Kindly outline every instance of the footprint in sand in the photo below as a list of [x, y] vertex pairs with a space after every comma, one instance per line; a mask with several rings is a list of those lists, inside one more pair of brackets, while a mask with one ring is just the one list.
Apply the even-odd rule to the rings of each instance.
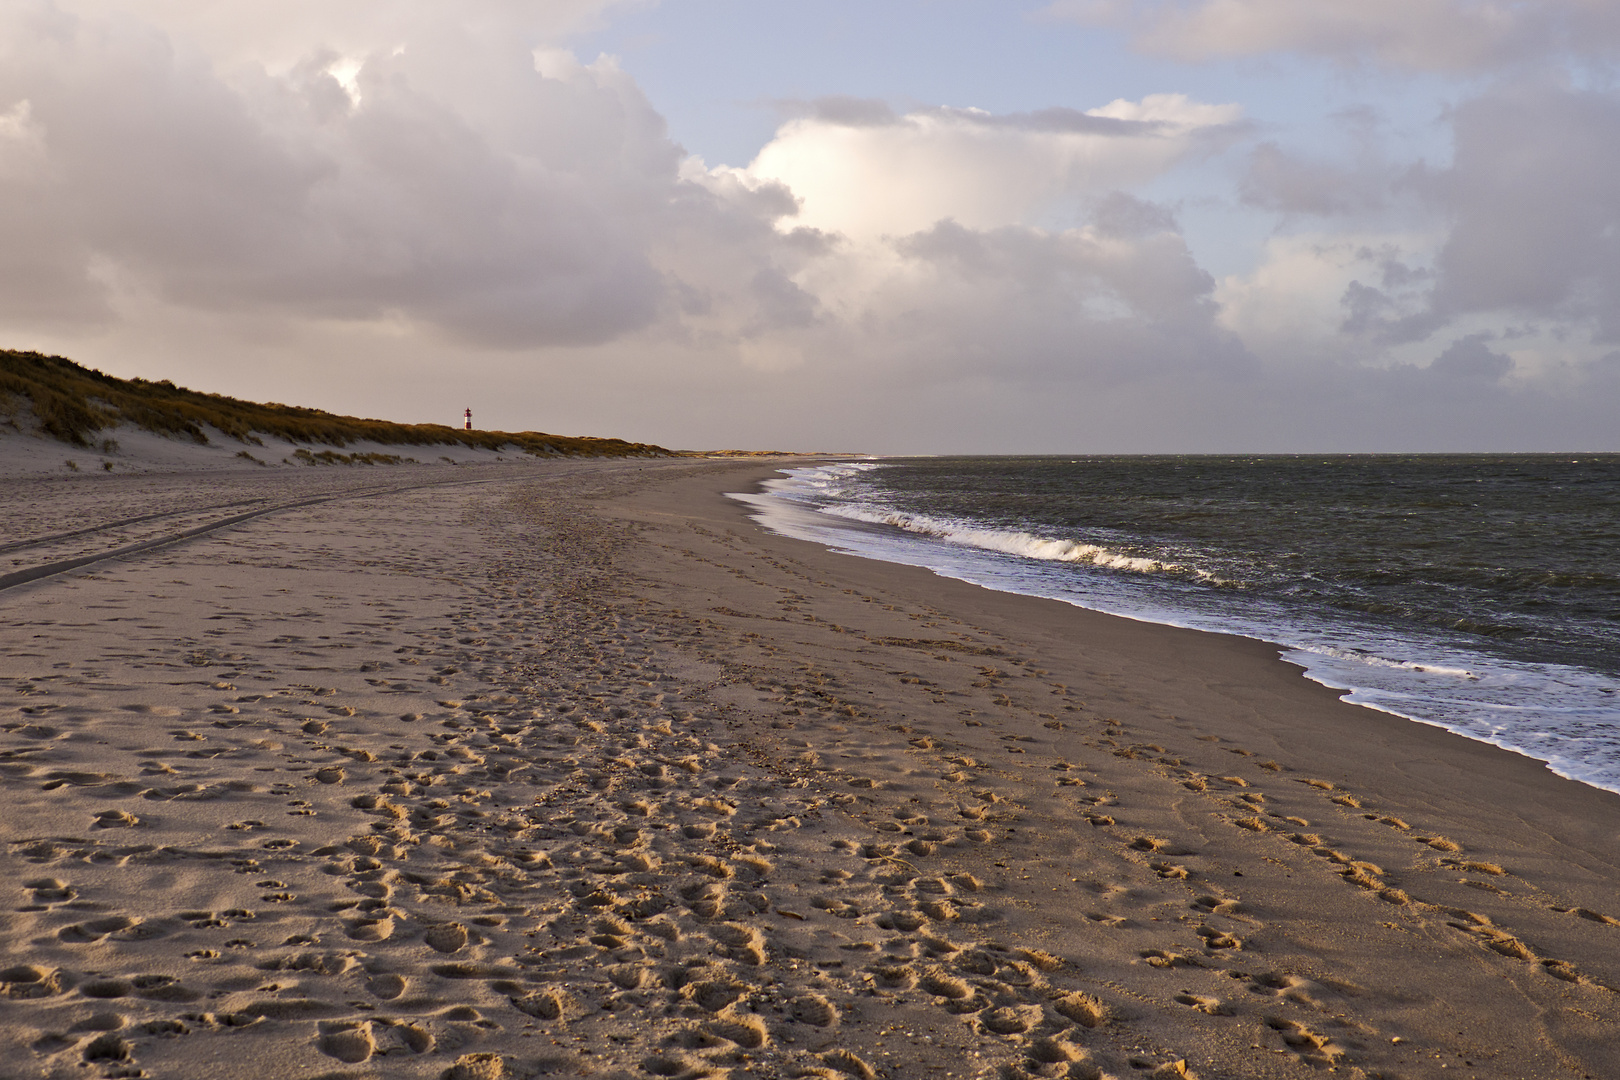
[[1207, 1015], [1218, 1016], [1232, 1015], [1234, 1011], [1230, 1006], [1213, 996], [1194, 994], [1188, 991], [1183, 991], [1174, 997], [1175, 1002], [1192, 1008]]
[[1330, 1037], [1317, 1033], [1294, 1021], [1276, 1017], [1270, 1017], [1265, 1020], [1267, 1026], [1278, 1034], [1286, 1046], [1308, 1064], [1316, 1068], [1330, 1068], [1336, 1066], [1346, 1051], [1334, 1044]]
[[983, 1029], [994, 1034], [1005, 1035], [1023, 1034], [1040, 1024], [1044, 1017], [1042, 1008], [1038, 1005], [1001, 1006], [980, 1014], [979, 1023]]
[[906, 990], [917, 984], [917, 980], [913, 969], [908, 965], [880, 965], [869, 968], [874, 984], [879, 988], [893, 990]]
[[1172, 968], [1180, 966], [1203, 966], [1200, 962], [1191, 960], [1185, 956], [1168, 950], [1151, 949], [1143, 951], [1139, 954], [1143, 961], [1151, 966], [1163, 968]]
[[1212, 927], [1203, 926], [1198, 928], [1195, 932], [1204, 942], [1204, 947], [1208, 950], [1241, 949], [1243, 944], [1241, 939]]
[[952, 1000], [962, 1000], [971, 996], [972, 988], [967, 982], [949, 974], [942, 969], [934, 968], [926, 972], [918, 981], [918, 985], [924, 990], [937, 997]]
[[348, 1064], [360, 1063], [370, 1058], [377, 1048], [372, 1032], [372, 1025], [368, 1022], [324, 1023], [320, 1025], [320, 1034], [317, 1040], [317, 1047], [321, 1053]]
[[110, 934], [133, 926], [132, 920], [122, 916], [112, 916], [106, 918], [70, 925], [59, 930], [57, 936], [60, 941], [71, 944], [83, 944], [97, 941]]
[[823, 1056], [823, 1062], [838, 1072], [862, 1080], [875, 1080], [878, 1074], [873, 1067], [853, 1052], [843, 1049], [834, 1051]]
[[31, 965], [19, 965], [0, 970], [0, 997], [11, 999], [34, 999], [52, 996], [62, 991], [62, 984], [59, 975]]
[[138, 817], [125, 811], [113, 809], [108, 809], [95, 814], [95, 828], [128, 828], [140, 825], [141, 821]]
[[1563, 909], [1556, 907], [1552, 910], [1571, 913], [1585, 920], [1607, 925], [1620, 925], [1620, 920], [1611, 917], [1586, 908]]
[[1241, 905], [1237, 899], [1211, 895], [1202, 895], [1197, 897], [1191, 906], [1195, 909], [1219, 915], [1231, 916], [1241, 912]]
[[817, 994], [813, 994], [795, 999], [789, 1006], [789, 1015], [797, 1022], [819, 1028], [825, 1028], [838, 1023], [840, 1012], [836, 1005], [824, 996]]
[[112, 1065], [131, 1060], [131, 1046], [114, 1032], [107, 1032], [90, 1041], [82, 1051], [83, 1061], [88, 1065]]
[[436, 951], [445, 954], [454, 953], [466, 945], [469, 939], [467, 928], [459, 923], [449, 923], [431, 926], [423, 933], [423, 941]]
[[1461, 864], [1464, 871], [1492, 876], [1503, 876], [1507, 874], [1507, 870], [1496, 864], [1485, 862], [1465, 862]]
[[31, 881], [24, 884], [24, 888], [32, 891], [33, 903], [45, 905], [67, 902], [75, 898], [77, 893], [73, 887], [55, 878], [46, 878]]
[[765, 1046], [770, 1039], [764, 1022], [753, 1016], [728, 1010], [718, 1014], [703, 1027], [704, 1032], [712, 1036], [735, 1044], [746, 1049], [757, 1049]]
[[391, 938], [395, 925], [393, 918], [389, 917], [359, 919], [344, 920], [345, 935], [355, 941], [378, 942]]
[[1109, 1013], [1106, 1005], [1099, 999], [1092, 995], [1080, 991], [1057, 998], [1052, 1004], [1055, 1011], [1067, 1019], [1086, 1028], [1097, 1028], [1107, 1021]]
[[1060, 1037], [1040, 1037], [1031, 1040], [1027, 1048], [1028, 1059], [1032, 1070], [1040, 1074], [1050, 1075], [1054, 1069], [1082, 1059], [1086, 1056], [1086, 1050]]
[[1247, 988], [1253, 994], [1281, 997], [1297, 1003], [1316, 1008], [1322, 1007], [1318, 995], [1324, 991], [1320, 985], [1306, 978], [1281, 972], [1269, 972], [1253, 976]]
[[85, 997], [95, 999], [114, 999], [126, 997], [131, 994], [133, 987], [127, 982], [117, 979], [93, 979], [79, 985], [78, 992]]
[[381, 1019], [371, 1022], [371, 1034], [375, 1043], [374, 1053], [378, 1056], [390, 1055], [402, 1049], [413, 1054], [426, 1053], [434, 1049], [436, 1040], [430, 1032], [414, 1024], [400, 1020]]
[[549, 989], [510, 999], [512, 1005], [522, 1013], [538, 1019], [557, 1021], [565, 1021], [578, 1010], [577, 1004], [571, 995], [561, 989]]
[[682, 890], [682, 895], [693, 914], [705, 919], [719, 918], [725, 911], [726, 891], [723, 885], [711, 884], [694, 885]]
[[375, 975], [368, 980], [367, 989], [373, 996], [385, 1000], [392, 1000], [400, 997], [405, 991], [407, 984], [405, 979], [400, 975], [388, 973]]
[[765, 952], [763, 935], [758, 929], [738, 923], [726, 923], [712, 931], [711, 935], [720, 947], [719, 951], [728, 958], [748, 966], [759, 966], [765, 962]]
[[111, 1011], [96, 1013], [77, 1023], [73, 1026], [72, 1031], [93, 1031], [98, 1032], [117, 1031], [123, 1029], [128, 1021], [124, 1015]]
[[619, 989], [628, 991], [640, 989], [647, 981], [649, 974], [648, 969], [642, 964], [622, 964], [608, 967], [605, 972], [609, 980]]
[[640, 1064], [643, 1071], [653, 1076], [667, 1078], [671, 1080], [697, 1080], [714, 1075], [715, 1071], [699, 1059], [682, 1054], [664, 1053], [644, 1059]]

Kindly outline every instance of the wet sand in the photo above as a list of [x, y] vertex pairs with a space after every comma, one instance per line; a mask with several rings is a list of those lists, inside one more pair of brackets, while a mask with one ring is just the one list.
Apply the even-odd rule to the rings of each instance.
[[1620, 1004], [1620, 798], [1557, 777], [1530, 760], [1339, 701], [1256, 642], [1132, 622], [833, 553], [759, 531], [721, 491], [749, 490], [768, 464], [674, 461], [382, 469], [5, 482], [0, 488], [0, 574], [144, 543], [262, 508], [251, 520], [0, 590], [1, 950], [0, 1075], [65, 1077], [1002, 1076], [1608, 1077]]

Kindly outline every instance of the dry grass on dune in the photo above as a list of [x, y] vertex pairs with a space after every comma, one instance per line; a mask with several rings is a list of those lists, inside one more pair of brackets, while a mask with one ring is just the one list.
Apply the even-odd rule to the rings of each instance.
[[470, 431], [437, 424], [405, 424], [337, 415], [314, 409], [273, 403], [262, 404], [180, 388], [168, 380], [120, 379], [82, 366], [68, 359], [31, 352], [0, 350], [0, 404], [25, 399], [45, 434], [75, 446], [93, 447], [98, 433], [125, 423], [166, 436], [188, 438], [202, 445], [209, 442], [207, 427], [243, 443], [259, 445], [261, 434], [297, 442], [341, 447], [360, 441], [413, 446], [456, 445], [489, 450], [512, 448], [540, 456], [668, 456], [670, 452], [658, 446], [615, 439], [558, 436], [536, 432]]

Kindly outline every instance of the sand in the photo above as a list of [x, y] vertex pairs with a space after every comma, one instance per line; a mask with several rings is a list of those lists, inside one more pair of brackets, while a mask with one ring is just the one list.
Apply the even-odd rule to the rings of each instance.
[[[1336, 700], [1256, 642], [1131, 622], [828, 552], [760, 531], [722, 491], [749, 489], [769, 465], [676, 460], [262, 472], [0, 481], [0, 866], [0, 1077], [290, 1077], [783, 1076], [1613, 1077], [1620, 1006], [1620, 798], [1559, 778], [1530, 760]], [[85, 560], [74, 569], [24, 582], [28, 569]]]

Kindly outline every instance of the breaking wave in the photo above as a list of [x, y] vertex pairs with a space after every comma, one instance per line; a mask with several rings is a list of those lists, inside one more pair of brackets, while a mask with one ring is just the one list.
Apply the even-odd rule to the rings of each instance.
[[909, 532], [975, 548], [1039, 560], [1086, 564], [1109, 569], [1143, 573], [1183, 572], [1184, 568], [1176, 564], [1126, 554], [1097, 545], [1074, 540], [1043, 537], [1022, 531], [989, 529], [948, 520], [856, 505], [832, 505], [820, 508], [822, 513], [867, 523], [890, 526]]

